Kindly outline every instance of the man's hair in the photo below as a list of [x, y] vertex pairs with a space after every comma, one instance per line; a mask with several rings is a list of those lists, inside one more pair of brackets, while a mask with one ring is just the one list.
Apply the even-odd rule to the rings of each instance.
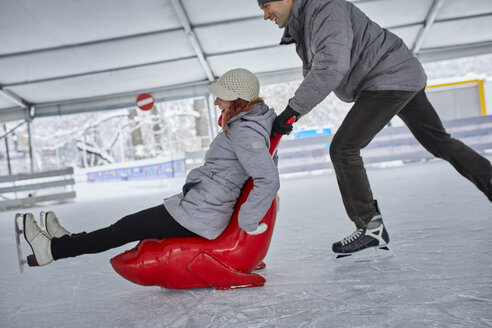
[[260, 7], [261, 9], [262, 5], [263, 5], [270, 2], [277, 1], [282, 1], [280, 0], [258, 0], [258, 4]]

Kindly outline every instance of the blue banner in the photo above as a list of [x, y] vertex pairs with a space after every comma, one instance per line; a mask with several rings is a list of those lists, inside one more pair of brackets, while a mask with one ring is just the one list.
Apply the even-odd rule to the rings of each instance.
[[186, 176], [185, 159], [179, 159], [162, 163], [151, 164], [139, 166], [120, 168], [110, 169], [87, 173], [87, 182], [127, 181], [132, 180], [167, 178], [182, 177]]

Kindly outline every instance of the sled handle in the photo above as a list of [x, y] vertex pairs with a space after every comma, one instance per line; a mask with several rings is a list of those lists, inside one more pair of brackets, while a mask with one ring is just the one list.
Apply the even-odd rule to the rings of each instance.
[[286, 121], [285, 120], [285, 124], [290, 125], [291, 125], [295, 122], [296, 118], [296, 116], [293, 116], [290, 118]]
[[[270, 154], [272, 155], [274, 154], [282, 135], [278, 133], [274, 136], [270, 136]], [[285, 124], [290, 125], [291, 125], [295, 122], [296, 118], [296, 116], [293, 116], [286, 121], [285, 120]]]

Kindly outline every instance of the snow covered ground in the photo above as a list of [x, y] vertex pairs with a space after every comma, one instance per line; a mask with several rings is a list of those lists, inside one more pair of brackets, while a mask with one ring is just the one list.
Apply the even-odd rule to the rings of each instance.
[[[157, 287], [146, 287], [135, 285], [123, 279], [112, 270], [109, 259], [124, 250], [131, 248], [132, 244], [100, 254], [61, 260], [42, 268], [27, 268], [23, 274], [19, 274], [14, 236], [14, 211], [0, 212], [0, 327], [492, 327], [492, 205], [473, 185], [459, 175], [447, 163], [437, 160], [402, 167], [372, 168], [368, 170], [374, 193], [379, 202], [390, 236], [394, 257], [381, 263], [361, 263], [350, 265], [339, 265], [331, 260], [331, 243], [353, 232], [353, 226], [346, 217], [333, 173], [299, 175], [281, 178], [280, 211], [270, 249], [266, 259], [267, 267], [261, 273], [267, 280], [265, 287], [222, 291], [207, 289], [162, 291]], [[65, 226], [73, 231], [90, 230], [103, 227], [129, 213], [160, 203], [162, 198], [179, 190], [182, 180], [171, 184], [157, 183], [126, 185], [118, 184], [78, 185], [78, 199], [68, 203], [22, 210], [38, 213], [48, 208], [56, 211]]]

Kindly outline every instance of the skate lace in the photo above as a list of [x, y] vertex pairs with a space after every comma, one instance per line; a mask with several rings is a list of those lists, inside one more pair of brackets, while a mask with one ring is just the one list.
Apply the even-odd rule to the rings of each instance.
[[47, 238], [51, 240], [52, 238], [52, 236], [43, 230], [41, 229], [40, 228], [39, 233], [43, 235]]
[[[40, 235], [42, 235], [51, 240], [52, 239], [51, 235], [50, 235], [38, 226], [36, 222], [35, 225], [36, 233], [32, 239], [33, 240]], [[24, 228], [25, 230], [25, 227]]]
[[360, 237], [362, 235], [363, 231], [363, 229], [358, 229], [355, 231], [350, 235], [341, 240], [341, 244], [344, 246]]

